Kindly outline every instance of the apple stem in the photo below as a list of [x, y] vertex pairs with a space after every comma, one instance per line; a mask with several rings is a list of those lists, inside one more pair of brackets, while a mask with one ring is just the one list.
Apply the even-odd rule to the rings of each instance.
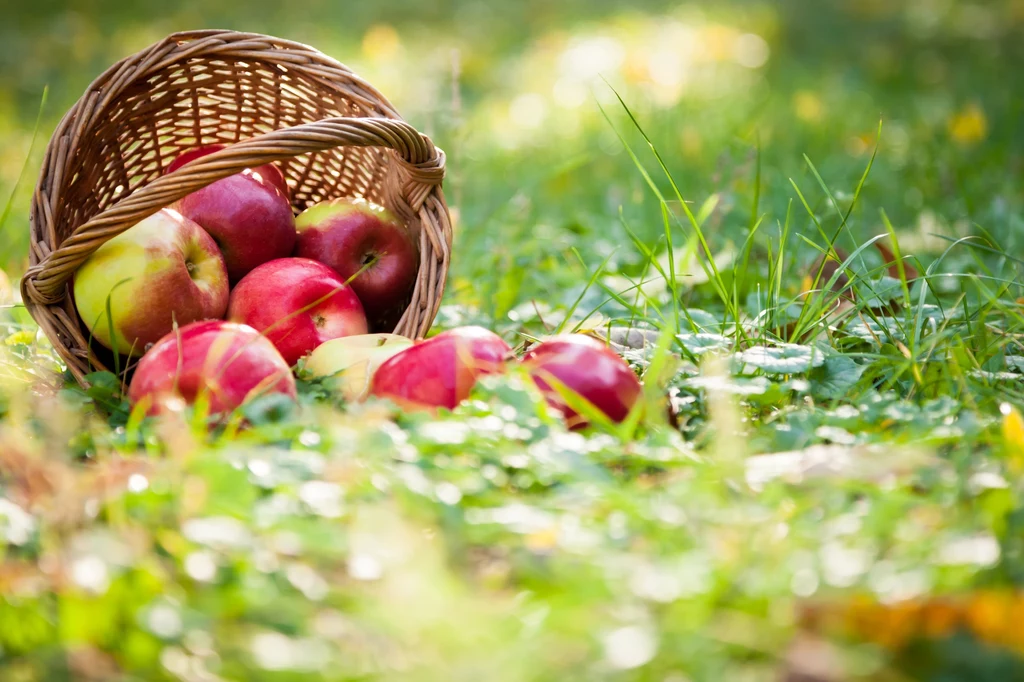
[[362, 265], [359, 270], [346, 280], [346, 284], [350, 283], [376, 263], [385, 253], [372, 255], [368, 260], [364, 257]]

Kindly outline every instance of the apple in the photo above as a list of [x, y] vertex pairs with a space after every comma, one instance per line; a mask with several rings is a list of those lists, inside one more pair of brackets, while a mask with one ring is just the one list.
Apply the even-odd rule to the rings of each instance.
[[324, 342], [336, 338], [367, 333], [367, 323], [363, 307], [353, 290], [328, 266], [306, 258], [282, 258], [265, 263], [255, 268], [232, 289], [228, 307], [228, 318], [233, 321], [248, 324], [267, 336], [279, 350], [289, 365], [294, 365], [297, 360]]
[[[263, 166], [256, 170], [249, 169], [217, 181], [178, 200], [173, 206], [180, 213], [196, 222], [212, 236], [223, 254], [231, 282], [237, 282], [255, 267], [270, 260], [291, 255], [296, 241], [295, 221], [286, 188], [282, 192], [277, 175]], [[172, 172], [188, 161], [216, 150], [202, 149], [184, 153], [185, 160], [177, 159], [167, 168]]]
[[[212, 144], [201, 147], [194, 148], [183, 153], [174, 159], [164, 172], [171, 173], [192, 160], [208, 155], [227, 147], [223, 144]], [[262, 180], [268, 181], [277, 187], [287, 198], [290, 192], [283, 173], [276, 165], [268, 163], [251, 169], [252, 173], [259, 175]]]
[[407, 409], [429, 409], [443, 407], [451, 410], [469, 395], [479, 375], [504, 372], [504, 362], [511, 350], [508, 344], [495, 333], [477, 326], [464, 326], [447, 331], [413, 345], [390, 358], [377, 369], [371, 381], [371, 393], [377, 397], [386, 398]]
[[[172, 329], [175, 323], [182, 325], [205, 319], [223, 317], [229, 300], [229, 283], [224, 261], [213, 240], [199, 225], [172, 210], [163, 209], [109, 240], [97, 249], [75, 273], [73, 287], [75, 303], [79, 315], [94, 339], [106, 347], [123, 354], [138, 356]], [[112, 320], [107, 318], [108, 299]]]
[[416, 243], [411, 233], [396, 216], [383, 207], [361, 199], [337, 199], [317, 204], [307, 209], [296, 218], [298, 234], [296, 255], [317, 260], [330, 266], [352, 287], [367, 311], [373, 330], [390, 331], [394, 328], [408, 304], [417, 275], [419, 255]]
[[128, 396], [132, 406], [147, 400], [149, 414], [159, 413], [170, 401], [181, 400], [192, 405], [202, 394], [208, 402], [210, 414], [225, 414], [259, 396], [271, 393], [280, 393], [293, 398], [297, 398], [296, 385], [288, 364], [269, 340], [249, 326], [218, 320], [191, 323], [172, 331], [158, 341], [138, 363], [129, 387]]
[[635, 374], [622, 358], [598, 340], [584, 334], [568, 334], [554, 337], [539, 344], [526, 353], [521, 363], [551, 404], [562, 412], [570, 428], [576, 429], [588, 426], [588, 420], [569, 405], [573, 400], [566, 400], [566, 394], [585, 401], [617, 423], [623, 421], [642, 395], [642, 387]]
[[315, 348], [305, 361], [305, 368], [314, 378], [331, 378], [333, 386], [338, 389], [345, 399], [351, 402], [359, 401], [365, 398], [369, 391], [370, 380], [381, 364], [396, 354], [413, 345], [413, 340], [396, 334], [379, 333], [344, 337], [328, 341]]

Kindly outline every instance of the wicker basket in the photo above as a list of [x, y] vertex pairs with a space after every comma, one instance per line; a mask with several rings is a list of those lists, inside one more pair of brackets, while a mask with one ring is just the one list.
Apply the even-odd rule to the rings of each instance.
[[[452, 234], [450, 218], [441, 188], [445, 157], [429, 140], [403, 121], [387, 99], [342, 64], [305, 45], [257, 34], [210, 30], [175, 34], [120, 62], [96, 79], [62, 120], [48, 146], [32, 204], [30, 266], [21, 283], [24, 302], [76, 379], [82, 384], [87, 373], [110, 366], [110, 352], [90, 345], [72, 299], [70, 281], [77, 268], [103, 243], [186, 194], [249, 167], [277, 161], [288, 180], [296, 212], [324, 199], [361, 196], [385, 205], [404, 219], [418, 237], [421, 254], [418, 275], [410, 303], [395, 331], [418, 338], [426, 333], [438, 309], [449, 262]], [[228, 148], [193, 161], [172, 174], [162, 175], [163, 169], [184, 149], [211, 143], [229, 144]]]

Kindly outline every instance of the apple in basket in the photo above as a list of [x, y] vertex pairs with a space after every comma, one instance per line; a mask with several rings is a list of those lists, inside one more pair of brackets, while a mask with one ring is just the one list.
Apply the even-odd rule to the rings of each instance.
[[526, 353], [522, 361], [524, 367], [552, 405], [562, 412], [569, 427], [575, 429], [589, 425], [588, 419], [573, 407], [581, 407], [579, 400], [605, 415], [613, 422], [622, 422], [642, 395], [642, 387], [635, 374], [625, 361], [603, 343], [592, 337], [582, 334], [569, 334], [554, 337], [539, 344]]
[[419, 342], [395, 355], [381, 365], [374, 374], [371, 383], [371, 393], [376, 396], [389, 399], [401, 407], [409, 409], [428, 409], [440, 407], [452, 409], [468, 396], [480, 375], [504, 372], [504, 362], [511, 349], [503, 339], [491, 331], [475, 326], [465, 326], [446, 331], [427, 340]]
[[123, 354], [142, 355], [149, 344], [155, 343], [172, 329], [175, 323], [183, 325], [199, 320], [223, 317], [228, 303], [229, 285], [224, 261], [212, 238], [197, 224], [172, 210], [164, 209], [148, 217], [101, 245], [75, 273], [73, 287], [75, 303], [80, 317], [94, 339], [108, 348]]
[[[296, 237], [294, 217], [282, 175], [275, 167], [268, 165], [253, 169], [249, 169], [215, 182], [180, 199], [172, 207], [204, 228], [215, 240], [223, 255], [231, 282], [236, 282], [258, 265], [274, 259], [290, 256], [294, 248]], [[188, 152], [168, 166], [167, 172], [173, 173], [187, 162], [216, 151], [208, 147]]]
[[370, 381], [377, 370], [384, 362], [413, 345], [413, 340], [400, 335], [379, 333], [350, 336], [331, 340], [317, 347], [305, 360], [305, 368], [312, 377], [328, 379], [332, 387], [338, 390], [345, 399], [351, 402], [364, 399], [369, 391]]
[[[268, 181], [279, 189], [287, 197], [291, 194], [283, 173], [275, 164], [265, 164], [251, 169], [252, 173], [259, 176], [261, 180]], [[183, 153], [176, 157], [166, 169], [165, 173], [173, 172], [188, 162], [226, 148], [225, 144], [213, 144], [194, 148]]]
[[392, 331], [408, 304], [417, 275], [419, 255], [416, 243], [409, 229], [392, 213], [385, 208], [362, 199], [336, 199], [317, 204], [307, 209], [296, 218], [298, 237], [296, 255], [317, 260], [330, 266], [351, 286], [367, 311], [371, 329], [378, 331]]
[[220, 320], [210, 320], [193, 323], [174, 330], [158, 341], [138, 363], [129, 386], [128, 397], [133, 406], [145, 402], [148, 414], [157, 414], [173, 400], [193, 404], [202, 396], [208, 401], [210, 414], [225, 414], [255, 398], [271, 393], [280, 393], [293, 398], [297, 396], [295, 381], [288, 365], [270, 341], [250, 327]]
[[231, 292], [228, 309], [228, 319], [252, 326], [271, 340], [290, 366], [321, 344], [334, 338], [367, 333], [367, 323], [363, 307], [353, 290], [327, 265], [305, 258], [281, 258], [259, 265], [242, 279]]

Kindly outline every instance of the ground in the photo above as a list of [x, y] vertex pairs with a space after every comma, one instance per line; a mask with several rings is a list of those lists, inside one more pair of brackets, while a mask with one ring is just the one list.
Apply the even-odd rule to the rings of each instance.
[[91, 79], [111, 62], [177, 29], [225, 25], [306, 41], [357, 68], [448, 153], [447, 193], [457, 222], [452, 271], [435, 330], [473, 322], [496, 330], [517, 347], [556, 331], [580, 330], [611, 337], [648, 387], [649, 410], [640, 423], [568, 433], [517, 372], [487, 381], [452, 415], [397, 415], [382, 403], [344, 406], [313, 382], [303, 382], [301, 406], [266, 400], [245, 410], [251, 428], [209, 431], [197, 418], [175, 426], [130, 416], [111, 377], [98, 375], [88, 393], [74, 387], [12, 291], [3, 289], [0, 402], [0, 680], [776, 680], [1024, 679], [1017, 584], [1023, 579], [1024, 355], [1018, 248], [1023, 236], [1021, 97], [1008, 78], [1023, 63], [1021, 2], [740, 2], [679, 6], [654, 3], [625, 12], [611, 3], [404, 4], [310, 2], [302, 17], [272, 3], [182, 2], [170, 17], [103, 0], [75, 10], [55, 1], [8, 9], [0, 37], [0, 195], [12, 197], [0, 219], [0, 263], [14, 281], [26, 265], [28, 200], [49, 132]]

